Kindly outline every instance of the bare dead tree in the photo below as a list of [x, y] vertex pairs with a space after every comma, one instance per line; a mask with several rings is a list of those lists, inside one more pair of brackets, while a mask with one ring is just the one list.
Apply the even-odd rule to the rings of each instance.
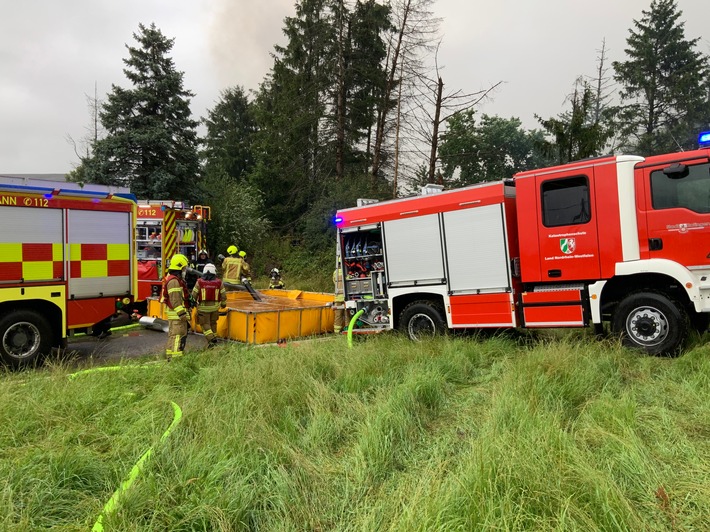
[[[384, 159], [384, 154], [387, 138], [394, 122], [390, 116], [391, 111], [397, 108], [401, 98], [407, 98], [413, 81], [421, 71], [421, 58], [428, 52], [432, 50], [439, 31], [440, 19], [435, 17], [431, 9], [434, 0], [395, 0], [392, 4], [392, 15], [396, 31], [392, 34], [388, 44], [388, 71], [384, 90], [381, 96], [373, 146], [373, 152], [370, 172], [374, 182], [379, 178]], [[406, 85], [402, 89], [402, 95], [394, 98], [395, 89], [402, 84]], [[407, 55], [403, 56], [403, 50], [407, 50]]]
[[418, 85], [421, 89], [417, 103], [418, 109], [416, 115], [420, 117], [418, 124], [418, 135], [429, 149], [427, 171], [428, 182], [434, 183], [437, 176], [436, 182], [443, 185], [443, 178], [441, 172], [437, 174], [436, 168], [439, 139], [447, 121], [457, 113], [467, 110], [479, 104], [489, 96], [504, 82], [500, 81], [487, 88], [473, 92], [464, 92], [461, 88], [447, 93], [443, 90], [445, 86], [441, 74], [441, 69], [438, 63], [438, 51], [440, 42], [435, 55], [434, 68], [435, 77], [420, 76], [420, 81]]
[[86, 103], [89, 111], [90, 120], [90, 124], [85, 127], [85, 133], [77, 142], [69, 133], [65, 137], [68, 143], [73, 147], [75, 154], [80, 161], [87, 159], [91, 156], [93, 147], [99, 139], [103, 133], [100, 121], [100, 113], [103, 101], [98, 98], [97, 91], [97, 84], [95, 81], [94, 95], [92, 96], [85, 94]]

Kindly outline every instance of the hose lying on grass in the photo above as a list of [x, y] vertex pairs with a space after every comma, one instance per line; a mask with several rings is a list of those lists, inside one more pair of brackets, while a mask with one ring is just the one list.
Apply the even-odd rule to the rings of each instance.
[[[153, 452], [152, 447], [145, 451], [130, 471], [128, 475], [104, 506], [102, 512], [98, 517], [92, 529], [92, 532], [104, 532], [103, 521], [104, 517], [114, 512], [117, 508], [123, 495], [131, 486], [142, 470], [142, 468]], [[159, 443], [163, 443], [182, 419], [182, 410], [176, 403], [171, 401], [174, 413], [172, 422], [160, 438]], [[123, 369], [131, 366], [109, 366], [84, 370], [68, 375], [69, 379], [73, 379], [80, 375], [96, 372]]]
[[[153, 448], [151, 447], [142, 455], [133, 467], [126, 478], [105, 505], [102, 512], [96, 521], [91, 532], [103, 532], [103, 518], [116, 510], [123, 494], [129, 489], [140, 473], [144, 464], [152, 454]], [[182, 416], [182, 411], [178, 405], [171, 401], [174, 413], [173, 420], [161, 437], [159, 443], [162, 443], [170, 434], [181, 420]]]

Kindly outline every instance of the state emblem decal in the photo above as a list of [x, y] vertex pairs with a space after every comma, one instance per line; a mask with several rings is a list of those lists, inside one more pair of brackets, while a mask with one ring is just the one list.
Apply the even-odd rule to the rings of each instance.
[[560, 241], [560, 250], [565, 254], [571, 254], [575, 252], [576, 246], [576, 242], [575, 238], [561, 238]]

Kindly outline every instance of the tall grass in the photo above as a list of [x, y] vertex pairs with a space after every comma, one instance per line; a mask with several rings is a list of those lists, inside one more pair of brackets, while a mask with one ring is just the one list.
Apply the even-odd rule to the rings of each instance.
[[[287, 344], [286, 348], [230, 345], [212, 351], [194, 352], [176, 362], [127, 365], [123, 371], [85, 374], [68, 380], [66, 368], [55, 366], [43, 371], [3, 375], [0, 390], [0, 530], [87, 530], [134, 463], [150, 445], [155, 452], [115, 513], [105, 517], [106, 530], [709, 530], [710, 521], [710, 347], [701, 345], [677, 359], [642, 357], [621, 348], [567, 336], [526, 343], [507, 336], [485, 339], [448, 337], [416, 344], [395, 335], [358, 339], [350, 350], [342, 337]], [[181, 405], [184, 420], [162, 445], [158, 440], [172, 418], [170, 400]]]

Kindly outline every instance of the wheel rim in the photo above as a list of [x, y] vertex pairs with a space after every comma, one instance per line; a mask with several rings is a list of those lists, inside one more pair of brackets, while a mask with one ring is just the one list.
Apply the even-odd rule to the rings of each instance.
[[435, 336], [437, 329], [436, 325], [431, 317], [426, 314], [419, 313], [412, 316], [408, 323], [408, 333], [410, 338], [414, 340], [421, 340], [421, 339]]
[[2, 338], [2, 344], [4, 351], [14, 358], [21, 359], [27, 358], [33, 356], [39, 348], [41, 340], [41, 336], [38, 328], [33, 324], [29, 322], [18, 322], [8, 328]]
[[637, 308], [632, 311], [627, 318], [626, 323], [626, 331], [630, 338], [635, 342], [643, 346], [654, 346], [663, 342], [669, 336], [669, 321], [663, 312], [656, 308], [647, 306]]

